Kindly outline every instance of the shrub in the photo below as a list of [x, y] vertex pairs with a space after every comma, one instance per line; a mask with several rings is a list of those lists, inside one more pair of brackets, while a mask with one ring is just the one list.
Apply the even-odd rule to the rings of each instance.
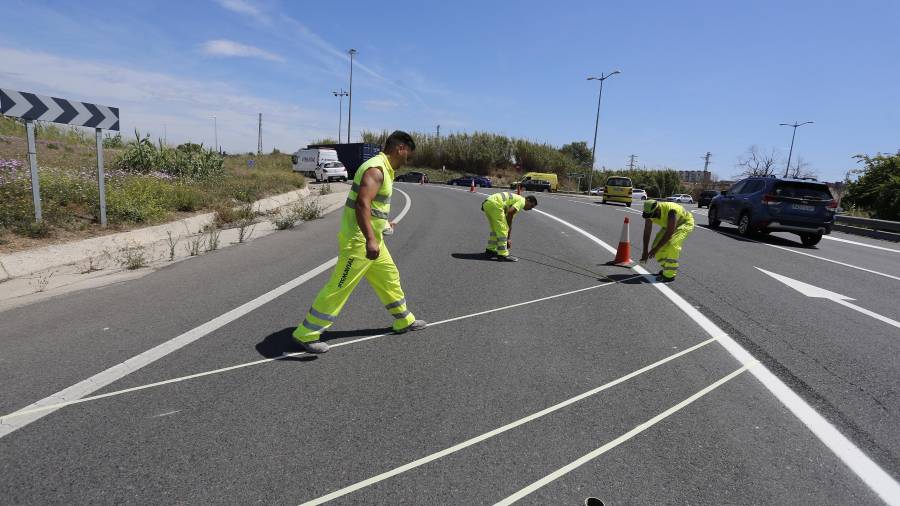
[[115, 181], [107, 186], [107, 213], [110, 220], [137, 223], [146, 223], [164, 218], [167, 214], [167, 204], [172, 188], [172, 184], [150, 177], [132, 177], [119, 181]]
[[51, 229], [45, 220], [39, 223], [37, 222], [21, 223], [16, 226], [15, 232], [20, 235], [32, 238], [45, 238], [51, 236]]

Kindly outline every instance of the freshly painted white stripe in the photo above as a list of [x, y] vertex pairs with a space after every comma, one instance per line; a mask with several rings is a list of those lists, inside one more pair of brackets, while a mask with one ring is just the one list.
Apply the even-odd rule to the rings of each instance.
[[638, 214], [642, 214], [642, 212], [626, 207], [617, 207], [616, 209], [620, 210], [618, 211], [633, 213]]
[[[797, 394], [765, 367], [761, 366], [752, 368], [751, 373], [781, 402], [802, 422], [839, 458], [865, 483], [888, 504], [900, 506], [900, 484], [873, 461]], [[712, 337], [717, 339], [727, 351], [741, 363], [750, 363], [754, 357], [710, 320], [664, 283], [652, 283], [656, 288]], [[535, 209], [539, 213], [557, 221], [585, 236], [611, 253], [615, 253], [615, 249], [596, 237], [571, 223]], [[632, 268], [637, 272], [649, 276], [649, 272], [639, 265]]]
[[758, 362], [754, 362], [743, 366], [689, 397], [602, 446], [525, 487], [495, 504], [495, 506], [505, 506], [510, 505], [588, 462], [629, 440], [709, 393], [750, 368]]
[[617, 385], [712, 343], [716, 339], [710, 339], [662, 359], [607, 383], [510, 423], [442, 450], [380, 474], [304, 503], [300, 506], [310, 506], [324, 503], [387, 479], [459, 451], [564, 408], [570, 405], [609, 389]]
[[881, 321], [897, 328], [900, 328], [900, 322], [871, 311], [849, 302], [846, 300], [831, 299], [835, 302], [839, 304]]
[[[18, 411], [0, 418], [0, 438], [41, 418], [64, 406], [86, 401], [86, 396], [177, 350], [242, 317], [265, 304], [298, 287], [307, 281], [333, 267], [338, 259], [334, 257], [314, 269], [238, 307], [153, 348], [109, 368], [89, 378], [25, 407]], [[404, 208], [394, 221], [400, 221], [406, 214], [411, 206], [411, 200], [405, 192], [401, 192], [407, 198]], [[92, 400], [141, 389], [142, 386], [101, 395], [88, 398]], [[173, 379], [155, 384], [153, 386], [175, 382]], [[199, 377], [208, 373], [202, 373], [190, 377]], [[228, 370], [240, 367], [234, 366], [223, 370]]]
[[870, 248], [889, 252], [900, 253], [900, 250], [870, 244], [861, 242], [844, 239], [825, 235], [823, 239], [851, 244]]
[[775, 248], [792, 253], [809, 257], [843, 266], [862, 271], [900, 281], [900, 277], [850, 264], [803, 252], [793, 249], [781, 246], [771, 244], [749, 238], [743, 237], [723, 231], [710, 229], [705, 227], [695, 227], [695, 230], [699, 229], [741, 239]]
[[[268, 358], [175, 378], [88, 397], [80, 397], [55, 403], [41, 405], [37, 403], [7, 415], [0, 417], [0, 438], [7, 434], [1, 430], [6, 425], [10, 425], [19, 418], [38, 415], [36, 419], [60, 408], [73, 405], [180, 382], [281, 360], [287, 358], [308, 355], [304, 352], [287, 353], [280, 357]], [[642, 276], [636, 275], [616, 282], [610, 282], [565, 292], [540, 298], [430, 323], [431, 327], [501, 311], [546, 301], [600, 288], [634, 279]], [[332, 344], [331, 349], [367, 341], [394, 334], [384, 333]]]

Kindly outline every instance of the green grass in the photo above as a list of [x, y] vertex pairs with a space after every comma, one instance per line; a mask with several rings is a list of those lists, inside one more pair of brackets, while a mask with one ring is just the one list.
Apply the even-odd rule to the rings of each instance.
[[[93, 145], [82, 143], [77, 134], [61, 129], [45, 129], [43, 138], [39, 132], [38, 155], [43, 217], [42, 225], [35, 225], [30, 181], [27, 166], [23, 127], [8, 118], [0, 118], [0, 135], [7, 135], [0, 144], [0, 197], [0, 237], [4, 237], [3, 250], [17, 249], [15, 237], [34, 239], [53, 239], [58, 236], [93, 235], [99, 232], [99, 201]], [[224, 157], [221, 172], [201, 179], [173, 177], [155, 170], [147, 174], [136, 174], [114, 169], [118, 161], [130, 148], [106, 150], [107, 160], [106, 201], [108, 222], [111, 230], [121, 230], [168, 221], [177, 217], [176, 213], [208, 211], [219, 211], [221, 225], [248, 219], [243, 210], [249, 203], [270, 196], [302, 188], [306, 185], [303, 176], [292, 171], [290, 155], [278, 154], [255, 156], [240, 155]], [[249, 169], [247, 162], [251, 158], [255, 165]]]

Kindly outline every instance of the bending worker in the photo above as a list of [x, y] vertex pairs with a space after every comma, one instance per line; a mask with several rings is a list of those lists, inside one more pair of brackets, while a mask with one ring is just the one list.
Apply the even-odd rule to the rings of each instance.
[[508, 254], [511, 247], [511, 231], [513, 218], [517, 212], [523, 209], [527, 211], [537, 206], [537, 198], [531, 195], [525, 197], [509, 192], [500, 192], [492, 195], [483, 201], [481, 208], [487, 218], [491, 230], [487, 248], [485, 252], [486, 256], [501, 261], [517, 262], [517, 258]]
[[[683, 242], [694, 229], [694, 219], [692, 214], [679, 204], [672, 202], [661, 202], [654, 200], [646, 200], [644, 204], [642, 216], [645, 220], [643, 236], [643, 250], [640, 262], [644, 263], [651, 255], [655, 258], [662, 268], [657, 278], [658, 281], [667, 282], [673, 281], [678, 272], [679, 260]], [[653, 223], [657, 224], [662, 228], [655, 237], [652, 248], [648, 251], [649, 241]]]
[[393, 330], [398, 333], [423, 329], [428, 325], [425, 321], [416, 319], [408, 308], [400, 283], [399, 273], [383, 240], [383, 231], [393, 226], [388, 219], [395, 170], [406, 164], [415, 149], [415, 143], [409, 134], [396, 130], [387, 139], [382, 152], [365, 162], [357, 169], [343, 213], [339, 236], [339, 258], [328, 283], [321, 289], [302, 323], [293, 331], [293, 336], [308, 353], [323, 353], [328, 351], [328, 345], [320, 340], [321, 333], [333, 323], [356, 286], [364, 276], [393, 318]]

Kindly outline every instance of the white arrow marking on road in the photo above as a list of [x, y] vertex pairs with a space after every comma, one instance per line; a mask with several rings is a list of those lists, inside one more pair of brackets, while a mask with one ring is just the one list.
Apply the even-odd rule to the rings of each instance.
[[849, 302], [855, 299], [827, 290], [781, 275], [756, 267], [756, 269], [785, 284], [808, 297], [829, 299], [839, 304], [898, 328], [900, 328], [900, 322], [873, 312]]

